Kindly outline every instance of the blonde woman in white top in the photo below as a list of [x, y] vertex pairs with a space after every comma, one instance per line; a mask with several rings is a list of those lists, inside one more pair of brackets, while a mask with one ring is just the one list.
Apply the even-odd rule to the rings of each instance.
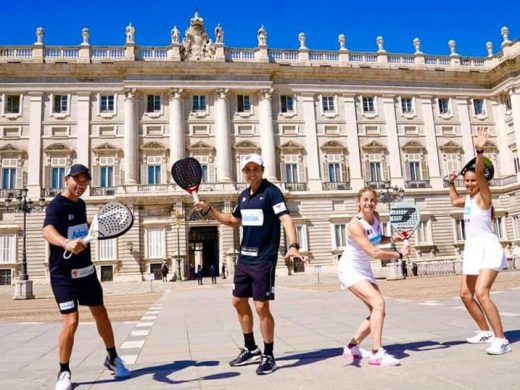
[[461, 284], [460, 296], [466, 308], [479, 327], [475, 336], [467, 338], [467, 342], [475, 344], [482, 343], [491, 343], [485, 351], [489, 354], [498, 355], [512, 351], [511, 347], [505, 337], [499, 312], [490, 295], [490, 291], [499, 271], [508, 267], [504, 251], [497, 237], [492, 231], [492, 216], [493, 212], [492, 197], [487, 178], [484, 173], [484, 162], [483, 149], [488, 138], [487, 128], [479, 128], [478, 135], [473, 139], [477, 155], [475, 165], [462, 172], [468, 195], [464, 197], [459, 196], [456, 190], [454, 182], [458, 174], [455, 170], [448, 175], [450, 200], [454, 207], [464, 207], [465, 246], [463, 262], [463, 273]]
[[[387, 260], [394, 259], [399, 259], [410, 253], [410, 246], [403, 247], [401, 252], [393, 249], [379, 249], [378, 245], [402, 240], [401, 236], [385, 237], [376, 208], [377, 202], [377, 193], [369, 186], [359, 191], [357, 203], [359, 208], [359, 214], [347, 224], [347, 244], [338, 264], [338, 275], [342, 288], [348, 289], [368, 307], [370, 314], [359, 326], [354, 336], [344, 349], [343, 357], [347, 359], [358, 359], [362, 357], [369, 357], [368, 363], [372, 365], [395, 366], [400, 364], [399, 360], [388, 354], [382, 346], [382, 332], [385, 313], [385, 301], [377, 285], [375, 277], [370, 265], [371, 258], [375, 258]], [[359, 345], [370, 334], [372, 339], [372, 353], [362, 350]]]

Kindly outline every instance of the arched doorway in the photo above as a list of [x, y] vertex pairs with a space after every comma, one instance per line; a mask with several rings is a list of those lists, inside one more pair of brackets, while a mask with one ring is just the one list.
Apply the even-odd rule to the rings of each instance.
[[189, 264], [193, 266], [196, 269], [199, 263], [202, 267], [204, 276], [210, 276], [210, 266], [213, 265], [218, 273], [220, 260], [219, 257], [219, 241], [218, 226], [205, 226], [203, 227], [191, 227], [189, 233]]

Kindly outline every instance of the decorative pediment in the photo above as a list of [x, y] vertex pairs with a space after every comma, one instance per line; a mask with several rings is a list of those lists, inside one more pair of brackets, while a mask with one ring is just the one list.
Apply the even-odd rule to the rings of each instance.
[[420, 152], [425, 150], [425, 146], [420, 143], [416, 141], [410, 141], [406, 143], [402, 146], [402, 148], [403, 150], [409, 152]]
[[490, 152], [498, 152], [498, 147], [493, 142], [487, 141], [485, 145], [484, 146], [484, 150], [489, 153]]
[[332, 152], [342, 152], [346, 151], [346, 147], [341, 143], [337, 141], [332, 140], [325, 143], [319, 148], [323, 150], [323, 151]]
[[457, 143], [453, 141], [450, 141], [440, 146], [439, 149], [444, 152], [449, 153], [461, 153], [464, 151], [463, 150], [462, 146]]
[[152, 141], [154, 142], [149, 142], [142, 145], [140, 148], [142, 151], [153, 152], [162, 152], [160, 153], [167, 151], [168, 148], [162, 144], [158, 142]]
[[56, 144], [52, 144], [46, 147], [44, 150], [47, 153], [63, 153], [63, 152], [67, 153], [71, 153], [74, 151], [66, 145], [61, 143], [54, 143]]
[[284, 152], [300, 152], [306, 149], [301, 145], [293, 141], [289, 141], [283, 144], [278, 147], [279, 149], [280, 150]]
[[368, 143], [361, 147], [362, 150], [366, 152], [380, 152], [387, 149], [386, 145], [376, 141], [372, 141]]
[[108, 143], [104, 143], [104, 144], [97, 146], [93, 148], [93, 152], [96, 154], [103, 154], [114, 155], [123, 154], [121, 149], [115, 146]]
[[216, 150], [214, 146], [204, 142], [200, 141], [196, 143], [188, 146], [187, 149], [191, 152], [212, 152]]
[[246, 140], [236, 143], [233, 147], [233, 149], [241, 151], [251, 151], [251, 152], [260, 150], [259, 149], [259, 146], [253, 142]]
[[26, 155], [26, 151], [22, 149], [11, 144], [8, 144], [0, 148], [0, 154], [4, 157], [8, 156], [17, 157], [21, 157]]

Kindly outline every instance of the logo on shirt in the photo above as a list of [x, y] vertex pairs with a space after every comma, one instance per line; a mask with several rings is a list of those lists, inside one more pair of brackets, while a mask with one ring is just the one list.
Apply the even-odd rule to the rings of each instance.
[[69, 214], [68, 217], [69, 221], [72, 221], [74, 218], [74, 214]]
[[243, 209], [242, 211], [241, 209], [242, 218], [242, 222], [243, 226], [262, 226], [263, 224], [264, 219], [263, 210], [261, 209]]
[[280, 203], [273, 205], [273, 210], [275, 214], [278, 214], [282, 212], [287, 210], [286, 207], [285, 202], [280, 202]]
[[84, 224], [75, 225], [68, 228], [67, 238], [70, 239], [80, 239], [86, 237], [88, 234], [88, 227], [87, 223], [82, 223]]
[[247, 200], [246, 196], [245, 198], [244, 196], [241, 201], [244, 202]]

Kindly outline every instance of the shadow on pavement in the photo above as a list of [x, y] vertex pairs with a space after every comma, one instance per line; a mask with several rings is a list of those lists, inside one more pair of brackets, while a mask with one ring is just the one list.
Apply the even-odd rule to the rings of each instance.
[[409, 354], [404, 351], [422, 352], [434, 350], [439, 349], [445, 349], [454, 346], [462, 344], [466, 344], [466, 341], [460, 340], [444, 342], [441, 343], [436, 341], [427, 340], [418, 342], [406, 343], [392, 344], [385, 346], [385, 349], [392, 354], [395, 358], [401, 359], [409, 357]]
[[123, 379], [107, 379], [84, 382], [76, 382], [72, 385], [74, 389], [84, 386], [96, 385], [106, 383], [128, 381], [146, 375], [151, 375], [155, 381], [170, 384], [179, 384], [199, 381], [200, 380], [216, 380], [234, 377], [240, 375], [238, 372], [228, 372], [215, 374], [184, 380], [173, 380], [169, 378], [170, 375], [184, 369], [192, 367], [206, 367], [217, 366], [221, 363], [217, 361], [203, 361], [199, 362], [191, 360], [181, 360], [166, 364], [142, 368], [134, 370], [133, 369], [131, 377]]
[[290, 360], [297, 360], [296, 362], [278, 367], [280, 369], [300, 366], [310, 364], [327, 359], [332, 358], [338, 357], [342, 354], [343, 350], [342, 348], [327, 348], [329, 349], [324, 349], [290, 355], [281, 357], [276, 359], [278, 363], [279, 362]]
[[506, 337], [509, 341], [511, 343], [516, 342], [520, 340], [520, 330], [511, 330], [513, 331], [508, 331], [504, 332], [504, 333]]

